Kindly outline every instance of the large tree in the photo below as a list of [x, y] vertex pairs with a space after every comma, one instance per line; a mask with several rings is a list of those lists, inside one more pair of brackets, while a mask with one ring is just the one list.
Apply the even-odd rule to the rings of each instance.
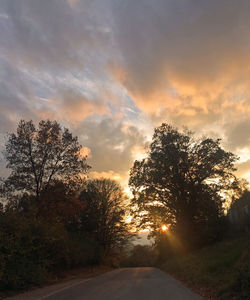
[[85, 187], [79, 197], [83, 207], [81, 222], [83, 230], [90, 234], [98, 243], [101, 247], [104, 253], [116, 248], [123, 247], [129, 240], [132, 236], [130, 230], [132, 225], [125, 221], [128, 213], [128, 205], [127, 200], [119, 184], [112, 180], [108, 179], [97, 179], [88, 181]]
[[153, 137], [147, 157], [140, 161], [135, 161], [134, 165], [131, 170], [129, 184], [132, 189], [134, 197], [133, 201], [135, 209], [135, 214], [140, 220], [142, 225], [149, 226], [156, 232], [162, 223], [171, 224], [170, 228], [178, 235], [182, 241], [187, 240], [197, 243], [198, 240], [211, 238], [215, 233], [215, 226], [218, 222], [219, 218], [223, 216], [224, 210], [223, 204], [226, 198], [226, 193], [236, 187], [238, 182], [233, 173], [235, 171], [234, 164], [237, 159], [235, 155], [222, 149], [220, 145], [220, 139], [215, 140], [208, 138], [196, 139], [192, 132], [185, 130], [182, 132], [167, 124], [163, 123], [160, 127], [156, 128]]
[[16, 133], [9, 134], [7, 138], [5, 155], [7, 162], [7, 166], [11, 171], [10, 175], [5, 182], [5, 190], [10, 191], [22, 191], [34, 194], [39, 197], [41, 191], [47, 188], [53, 180], [59, 180], [65, 182], [73, 181], [71, 179], [87, 172], [89, 167], [86, 163], [86, 156], [83, 156], [81, 152], [82, 147], [79, 143], [78, 138], [73, 136], [71, 132], [66, 128], [62, 128], [56, 121], [44, 120], [40, 121], [37, 128], [32, 121], [21, 120], [18, 125]]

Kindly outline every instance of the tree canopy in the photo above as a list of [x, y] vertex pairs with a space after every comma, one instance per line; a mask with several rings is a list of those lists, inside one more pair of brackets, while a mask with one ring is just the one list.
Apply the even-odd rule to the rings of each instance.
[[8, 190], [29, 192], [34, 194], [38, 197], [42, 190], [46, 189], [53, 180], [68, 181], [75, 177], [88, 171], [89, 167], [86, 162], [86, 156], [81, 155], [82, 146], [78, 143], [78, 138], [73, 136], [71, 132], [67, 128], [63, 128], [56, 121], [44, 120], [40, 121], [37, 128], [32, 121], [21, 120], [18, 125], [16, 133], [12, 133], [8, 135], [8, 139], [6, 143], [6, 154], [7, 166], [12, 172], [5, 182], [5, 187]]
[[121, 186], [114, 181], [109, 179], [95, 179], [87, 182], [85, 187], [79, 197], [83, 207], [82, 214], [82, 220], [81, 222], [84, 230], [90, 234], [93, 235], [105, 252], [117, 247], [121, 247], [125, 245], [131, 237], [133, 235], [129, 232], [130, 224], [125, 219], [128, 212], [128, 203], [126, 203], [126, 198], [121, 188]]
[[235, 155], [222, 149], [220, 143], [219, 139], [215, 140], [208, 138], [197, 139], [192, 132], [185, 130], [182, 132], [164, 122], [162, 125], [155, 129], [151, 145], [147, 157], [140, 161], [135, 161], [130, 173], [130, 177], [129, 184], [132, 189], [134, 197], [133, 202], [135, 209], [135, 214], [140, 220], [142, 225], [149, 226], [155, 231], [159, 229], [162, 223], [171, 224], [170, 229], [178, 234], [182, 240], [200, 240], [204, 234], [208, 240], [207, 233], [216, 234], [211, 229], [219, 218], [223, 216], [224, 211], [225, 193], [237, 186], [237, 179], [234, 175], [235, 168], [234, 165], [237, 159]]

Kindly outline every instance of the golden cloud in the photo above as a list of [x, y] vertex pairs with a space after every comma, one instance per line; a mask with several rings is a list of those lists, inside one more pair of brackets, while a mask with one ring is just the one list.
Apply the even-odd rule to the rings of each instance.
[[121, 175], [118, 173], [116, 173], [112, 170], [110, 170], [106, 172], [102, 171], [104, 172], [100, 172], [94, 171], [90, 172], [90, 177], [91, 177], [95, 179], [104, 178], [108, 178], [114, 180], [121, 181]]
[[85, 157], [90, 158], [92, 157], [91, 153], [91, 149], [87, 147], [82, 147], [80, 151], [80, 157], [84, 157], [83, 158]]

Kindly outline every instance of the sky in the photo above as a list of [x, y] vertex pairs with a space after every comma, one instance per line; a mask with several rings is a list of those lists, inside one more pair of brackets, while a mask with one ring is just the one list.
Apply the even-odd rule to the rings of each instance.
[[[92, 166], [90, 177], [107, 177], [118, 180], [124, 187], [127, 183], [129, 171], [135, 159], [143, 158], [155, 127], [166, 122], [178, 127], [186, 126], [200, 136], [206, 135], [215, 138], [222, 138], [222, 144], [225, 149], [239, 155], [237, 175], [250, 180], [250, 0], [199, 0], [66, 0], [0, 0], [0, 151], [4, 150], [4, 144], [6, 133], [15, 131], [19, 119], [38, 121], [42, 119], [54, 119], [70, 129], [79, 139], [89, 157], [87, 162]], [[0, 158], [1, 169], [0, 176], [7, 175], [3, 155]]]

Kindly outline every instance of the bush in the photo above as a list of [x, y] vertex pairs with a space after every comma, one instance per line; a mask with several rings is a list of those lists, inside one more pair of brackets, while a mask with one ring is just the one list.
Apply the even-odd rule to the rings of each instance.
[[13, 213], [9, 212], [0, 216], [0, 290], [24, 290], [33, 285], [39, 285], [45, 281], [49, 273], [57, 273], [75, 267], [84, 266], [98, 263], [100, 259], [100, 254], [96, 243], [86, 238], [84, 234], [71, 234], [66, 230], [64, 225], [60, 223], [47, 222], [44, 219], [31, 216]]
[[42, 224], [15, 216], [15, 215], [1, 216], [0, 250], [1, 256], [1, 270], [0, 285], [1, 289], [12, 289], [16, 290], [20, 289], [24, 289], [31, 285], [40, 284], [44, 279], [46, 275], [49, 263], [46, 253], [46, 245], [45, 240], [46, 230]]
[[100, 251], [97, 242], [88, 238], [85, 233], [79, 234], [75, 234], [71, 233], [69, 237], [71, 238], [68, 241], [70, 256], [70, 266], [71, 268], [75, 267], [91, 265], [99, 264], [101, 259], [100, 256]]

